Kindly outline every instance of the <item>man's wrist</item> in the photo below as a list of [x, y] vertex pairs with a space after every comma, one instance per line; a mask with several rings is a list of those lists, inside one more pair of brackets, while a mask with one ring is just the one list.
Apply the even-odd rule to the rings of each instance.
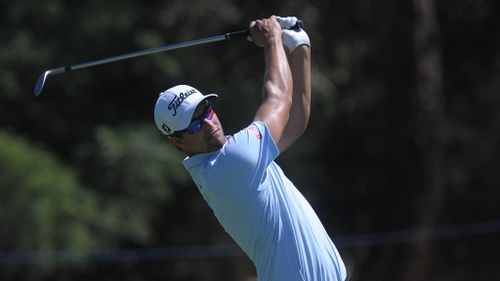
[[267, 39], [264, 43], [264, 46], [265, 48], [269, 48], [275, 46], [282, 46], [283, 42], [281, 37], [275, 36], [277, 37], [271, 37]]

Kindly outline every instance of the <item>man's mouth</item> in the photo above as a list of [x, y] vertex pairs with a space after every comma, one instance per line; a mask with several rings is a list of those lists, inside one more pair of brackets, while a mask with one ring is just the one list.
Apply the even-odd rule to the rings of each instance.
[[219, 129], [215, 129], [209, 133], [207, 139], [210, 139], [214, 137], [219, 131]]

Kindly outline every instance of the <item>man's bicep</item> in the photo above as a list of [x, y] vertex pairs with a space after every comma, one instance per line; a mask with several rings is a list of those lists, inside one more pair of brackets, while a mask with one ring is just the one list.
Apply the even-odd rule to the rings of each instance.
[[[267, 102], [261, 105], [257, 111], [253, 121], [260, 121], [266, 124], [273, 139], [276, 144], [279, 144], [281, 139], [288, 120], [288, 108], [280, 103]], [[282, 150], [282, 148], [278, 146], [280, 153]]]

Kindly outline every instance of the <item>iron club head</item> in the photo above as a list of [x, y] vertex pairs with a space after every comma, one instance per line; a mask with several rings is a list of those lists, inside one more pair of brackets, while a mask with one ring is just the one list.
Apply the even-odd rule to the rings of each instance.
[[39, 96], [42, 90], [45, 83], [46, 79], [50, 72], [50, 70], [46, 71], [44, 71], [39, 77], [35, 86], [34, 91], [35, 96]]
[[54, 69], [44, 71], [39, 77], [35, 86], [34, 91], [35, 96], [39, 96], [41, 93], [43, 89], [45, 83], [48, 76], [52, 74], [62, 73], [66, 71], [67, 71], [68, 68], [66, 67], [62, 67]]

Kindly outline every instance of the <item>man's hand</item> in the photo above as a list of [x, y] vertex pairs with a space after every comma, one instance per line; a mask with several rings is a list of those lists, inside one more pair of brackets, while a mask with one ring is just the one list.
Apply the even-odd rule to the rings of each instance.
[[269, 44], [276, 43], [276, 41], [281, 42], [281, 35], [282, 31], [280, 26], [277, 21], [275, 16], [269, 17], [271, 18], [252, 21], [249, 26], [252, 41], [259, 47], [264, 47]]
[[310, 41], [308, 36], [306, 32], [302, 28], [288, 29], [292, 27], [297, 23], [298, 19], [292, 16], [290, 17], [281, 17], [277, 16], [276, 19], [280, 25], [283, 30], [282, 34], [282, 38], [283, 44], [289, 51], [291, 54], [299, 45], [305, 45], [310, 46]]

